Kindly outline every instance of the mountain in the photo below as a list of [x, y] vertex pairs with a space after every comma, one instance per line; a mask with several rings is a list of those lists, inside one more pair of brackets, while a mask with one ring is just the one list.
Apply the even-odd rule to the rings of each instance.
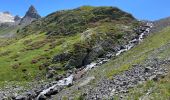
[[[145, 100], [151, 99], [158, 100], [168, 100], [170, 95], [169, 89], [170, 77], [169, 69], [170, 61], [170, 44], [170, 28], [166, 17], [166, 21], [162, 20], [152, 22], [150, 21], [139, 21], [132, 15], [115, 7], [102, 7], [84, 6], [74, 9], [57, 11], [50, 14], [45, 17], [41, 18], [33, 6], [31, 6], [27, 13], [22, 19], [15, 17], [14, 20], [21, 20], [22, 27], [19, 27], [16, 31], [16, 37], [0, 39], [0, 98], [5, 98], [19, 100], [44, 100], [49, 99], [60, 100], [101, 100], [106, 99], [110, 100], [115, 99], [132, 100], [136, 99]], [[29, 25], [24, 25], [28, 23], [29, 19]], [[33, 22], [31, 18], [35, 19]]]
[[10, 12], [4, 12], [0, 13], [0, 24], [8, 24], [11, 25], [9, 24], [17, 26], [18, 24], [23, 25], [27, 25], [31, 23], [33, 21], [41, 18], [41, 17], [38, 13], [34, 6], [32, 5], [31, 5], [23, 18], [19, 17], [18, 15], [14, 16], [9, 13]]
[[[132, 15], [122, 11], [121, 10], [117, 8], [107, 7], [97, 7], [97, 8], [89, 6], [84, 6], [76, 9], [64, 11], [58, 11], [51, 14], [37, 21], [36, 21], [30, 25], [29, 25], [21, 30], [20, 33], [26, 35], [31, 33], [35, 33], [38, 31], [47, 32], [47, 34], [56, 35], [64, 34], [63, 35], [73, 34], [85, 31], [88, 28], [95, 26], [95, 24], [99, 24], [103, 22], [110, 21], [116, 21], [114, 22], [121, 20], [126, 22], [127, 21], [133, 21], [134, 19], [134, 17]], [[24, 30], [28, 30], [30, 29], [33, 31], [26, 33], [28, 32]]]
[[[130, 40], [136, 37], [139, 37], [139, 33], [133, 29], [136, 28], [140, 25], [142, 25], [142, 22], [137, 21], [132, 15], [119, 9], [115, 7], [100, 7], [84, 6], [75, 9], [55, 12], [43, 18], [34, 21], [30, 24], [24, 27], [17, 30], [16, 36], [18, 36], [16, 40], [8, 40], [11, 44], [2, 42], [2, 45], [8, 44], [4, 48], [1, 52], [4, 57], [1, 57], [0, 60], [1, 63], [8, 59], [5, 57], [7, 56], [5, 52], [10, 51], [9, 55], [12, 61], [11, 63], [5, 62], [6, 68], [12, 70], [1, 74], [9, 76], [8, 78], [0, 78], [0, 80], [8, 79], [11, 80], [30, 80], [35, 79], [37, 75], [36, 73], [42, 74], [46, 68], [51, 66], [52, 67], [59, 67], [60, 70], [56, 70], [56, 73], [61, 72], [65, 73], [69, 69], [71, 70], [75, 68], [81, 68], [86, 65], [94, 61], [99, 57], [105, 56], [109, 51], [114, 53], [120, 49], [125, 48], [124, 45]], [[23, 76], [15, 73], [23, 69], [29, 70], [30, 76]], [[49, 77], [55, 74], [47, 71], [45, 76]], [[20, 52], [17, 56], [14, 52]], [[12, 46], [14, 42], [16, 46]], [[45, 77], [42, 75], [40, 78]], [[14, 74], [8, 74], [12, 72]], [[41, 71], [38, 67], [40, 67]], [[35, 67], [28, 67], [33, 66]]]
[[31, 5], [23, 18], [21, 19], [20, 24], [28, 25], [29, 24], [33, 21], [41, 18], [41, 17], [38, 13], [34, 6], [32, 5]]
[[18, 15], [14, 16], [12, 15], [8, 12], [0, 13], [0, 30], [1, 28], [0, 34], [0, 38], [3, 37], [9, 38], [15, 36], [16, 33], [18, 29], [19, 29], [30, 24], [31, 24], [32, 21], [37, 20], [41, 17], [40, 16], [34, 6], [30, 6], [24, 17], [22, 18], [19, 16]]

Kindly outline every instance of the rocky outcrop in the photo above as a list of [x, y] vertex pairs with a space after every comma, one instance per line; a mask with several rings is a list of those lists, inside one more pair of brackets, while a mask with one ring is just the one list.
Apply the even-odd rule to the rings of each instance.
[[20, 22], [22, 18], [17, 15], [14, 17], [15, 24], [18, 25]]
[[21, 19], [20, 24], [23, 25], [27, 25], [31, 23], [31, 22], [40, 18], [42, 17], [38, 14], [38, 13], [34, 6], [32, 5], [31, 5], [23, 18]]
[[72, 56], [68, 53], [60, 53], [62, 54], [58, 54], [53, 57], [52, 62], [54, 63], [70, 60], [68, 59]]
[[[134, 34], [133, 33], [137, 34], [135, 37], [131, 36], [132, 37], [133, 37], [131, 41], [130, 38], [128, 42], [128, 40], [125, 40], [125, 43], [121, 43], [115, 44], [109, 39], [105, 40], [91, 39], [89, 38], [93, 38], [88, 34], [92, 34], [94, 32], [89, 30], [83, 33], [81, 38], [84, 40], [85, 39], [95, 41], [94, 44], [95, 45], [91, 45], [89, 42], [90, 45], [78, 43], [74, 45], [74, 51], [68, 54], [68, 53], [59, 54], [53, 57], [52, 59], [52, 63], [64, 62], [68, 62], [65, 64], [65, 68], [67, 69], [71, 69], [76, 67], [77, 68], [83, 67], [97, 60], [98, 61], [98, 58], [107, 58], [107, 59], [109, 58], [107, 54], [113, 53], [110, 55], [115, 56], [117, 56], [124, 52], [129, 50], [139, 43], [149, 34], [152, 27], [152, 24], [150, 23], [146, 23], [148, 24], [144, 24], [139, 27], [138, 27], [131, 32], [134, 32], [130, 34]], [[101, 59], [99, 61], [100, 62], [102, 62]], [[101, 38], [103, 37], [98, 37]], [[125, 35], [124, 37], [126, 37]]]

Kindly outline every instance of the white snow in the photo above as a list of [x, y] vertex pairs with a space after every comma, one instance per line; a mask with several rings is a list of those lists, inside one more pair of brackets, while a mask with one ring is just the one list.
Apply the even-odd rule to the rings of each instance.
[[14, 16], [11, 15], [11, 14], [0, 12], [0, 23], [12, 22], [16, 22], [14, 20]]

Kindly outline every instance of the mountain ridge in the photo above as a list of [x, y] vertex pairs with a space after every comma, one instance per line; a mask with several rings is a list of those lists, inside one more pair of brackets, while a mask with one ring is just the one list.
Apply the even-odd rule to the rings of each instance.
[[8, 12], [7, 11], [5, 12], [0, 13], [0, 24], [5, 24], [9, 26], [9, 27], [12, 26], [24, 25], [25, 26], [29, 24], [33, 21], [38, 19], [42, 17], [38, 14], [38, 13], [34, 6], [32, 5], [31, 5], [23, 18], [22, 18], [19, 16], [18, 15], [14, 16]]
[[[151, 97], [157, 99], [154, 95], [159, 94], [163, 95], [160, 98], [166, 99], [170, 95], [168, 82], [170, 80], [167, 75], [169, 70], [168, 68], [169, 64], [170, 34], [169, 36], [170, 29], [168, 26], [168, 20], [162, 22], [161, 20], [156, 22], [144, 21], [140, 21], [136, 19], [130, 14], [121, 10], [121, 9], [114, 7], [101, 7], [84, 6], [73, 9], [58, 11], [50, 14], [42, 18], [41, 19], [34, 7], [30, 7], [25, 16], [30, 16], [38, 18], [27, 25], [15, 29], [16, 33], [16, 37], [10, 38], [4, 38], [0, 40], [0, 77], [0, 88], [1, 93], [0, 94], [0, 98], [11, 98], [19, 100], [26, 99], [34, 99], [41, 100], [52, 99], [56, 100], [61, 99], [74, 99], [79, 100], [90, 99], [114, 99], [118, 98], [123, 99], [145, 98], [144, 100]], [[142, 91], [134, 90], [138, 87]], [[16, 19], [21, 20], [21, 19], [16, 17]]]

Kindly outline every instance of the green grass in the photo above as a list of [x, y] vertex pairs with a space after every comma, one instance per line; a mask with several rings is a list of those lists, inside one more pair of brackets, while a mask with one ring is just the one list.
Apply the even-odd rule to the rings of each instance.
[[[94, 70], [92, 70], [87, 74], [90, 76], [95, 76], [96, 79], [93, 82], [89, 83], [94, 89], [98, 82], [102, 77], [104, 78], [108, 77], [106, 78], [112, 79], [114, 75], [119, 74], [124, 71], [127, 70], [132, 67], [133, 64], [140, 64], [144, 63], [145, 60], [151, 57], [160, 57], [163, 59], [166, 57], [168, 57], [169, 53], [168, 49], [163, 50], [162, 53], [158, 52], [160, 54], [155, 53], [154, 51], [170, 42], [170, 29], [169, 27], [165, 29], [158, 33], [154, 33], [146, 38], [142, 43], [138, 45], [134, 48], [122, 54], [118, 57], [114, 58], [107, 63], [101, 66]], [[156, 88], [160, 88], [159, 91], [163, 91], [162, 92], [161, 94], [163, 99], [155, 99], [158, 100], [168, 100], [169, 92], [169, 81], [170, 79], [166, 79], [168, 80], [161, 84], [160, 82], [158, 83], [152, 81], [148, 81], [147, 83], [142, 86], [138, 86], [144, 89], [141, 93], [140, 88], [139, 88], [132, 90], [131, 94], [130, 95], [135, 96], [129, 99], [131, 99], [138, 100], [146, 91], [146, 90], [155, 85], [156, 85]], [[154, 95], [160, 95], [159, 92], [156, 94], [156, 93], [152, 95]], [[80, 90], [79, 93], [83, 92], [85, 90]], [[83, 88], [87, 88], [89, 87], [85, 87]], [[135, 90], [140, 90], [138, 91]], [[154, 98], [153, 100], [155, 100]]]
[[[108, 72], [105, 74], [109, 77], [113, 77], [112, 76], [128, 69], [134, 64], [137, 64], [142, 63], [148, 58], [156, 57], [162, 59], [164, 59], [170, 56], [170, 46], [168, 46], [168, 43], [170, 43], [170, 29], [169, 27], [158, 33], [155, 33], [151, 36], [150, 36], [142, 43], [126, 53], [122, 54], [121, 56], [105, 65], [105, 67], [109, 69], [109, 70], [105, 71]], [[170, 96], [170, 76], [169, 78], [170, 72], [169, 74], [166, 78], [161, 80], [158, 82], [149, 81], [142, 85], [140, 85], [137, 87], [131, 90], [128, 96], [130, 100], [134, 99], [135, 100], [139, 100], [140, 97], [146, 94], [146, 91], [151, 88], [155, 88], [155, 89], [152, 94], [148, 96], [149, 100], [169, 100]], [[160, 48], [165, 48], [158, 52], [155, 52], [155, 51]], [[114, 66], [115, 67], [116, 64], [119, 67], [113, 68]], [[111, 68], [110, 66], [111, 66], [113, 67]]]
[[119, 23], [125, 23], [127, 24], [132, 22], [135, 21], [137, 22], [132, 15], [120, 10], [120, 9], [112, 7], [96, 7], [88, 6], [84, 6], [72, 10], [68, 10], [58, 11], [51, 14], [45, 17], [40, 20], [35, 21], [30, 25], [27, 26], [22, 29], [19, 30], [19, 34], [27, 35], [32, 33], [33, 34], [37, 32], [46, 32], [52, 35], [64, 35], [80, 33], [84, 32], [88, 28], [90, 28], [98, 26], [104, 22], [112, 22], [115, 24], [116, 20]]
[[[116, 59], [111, 61], [105, 65], [103, 66], [111, 68], [109, 72], [107, 76], [109, 77], [113, 75], [123, 71], [129, 69], [130, 66], [131, 68], [131, 65], [140, 63], [150, 56], [150, 55], [152, 52], [154, 50], [161, 47], [161, 46], [165, 45], [170, 42], [170, 28], [167, 28], [162, 31], [158, 33], [155, 33], [151, 36], [150, 36], [146, 39], [140, 44], [131, 50], [123, 54], [119, 57]], [[112, 68], [108, 66], [117, 66], [117, 67], [112, 69]], [[166, 52], [168, 52], [167, 50]]]
[[[152, 81], [147, 81], [145, 84], [141, 85], [138, 86], [133, 89], [130, 89], [130, 91], [128, 95], [128, 100], [134, 99], [136, 100], [140, 100], [138, 99], [142, 97], [143, 99], [144, 97], [149, 99], [150, 100], [169, 100], [170, 96], [170, 72], [165, 78], [160, 80], [161, 81], [156, 82]], [[146, 94], [147, 93], [150, 88], [152, 90], [150, 94], [147, 97]]]
[[[0, 56], [1, 54], [0, 61], [0, 81], [29, 81], [35, 78], [37, 74], [38, 73], [43, 74], [44, 70], [40, 71], [39, 68], [39, 66], [48, 61], [47, 57], [51, 57], [56, 54], [68, 50], [68, 51], [72, 50], [73, 44], [80, 41], [80, 35], [78, 34], [73, 36], [59, 37], [55, 37], [52, 42], [55, 42], [59, 43], [52, 48], [51, 50], [49, 45], [52, 43], [50, 40], [52, 40], [53, 39], [47, 39], [44, 33], [40, 33], [42, 34], [36, 34], [30, 35], [21, 39], [15, 40], [10, 40], [12, 41], [9, 45], [3, 46], [0, 47]], [[38, 44], [34, 46], [41, 45], [41, 42], [39, 41], [45, 41], [43, 45], [41, 47], [32, 49], [31, 50], [27, 50], [27, 48], [30, 48], [29, 44], [33, 44], [37, 43]], [[37, 63], [33, 64], [32, 61], [33, 60], [38, 60]], [[29, 43], [25, 44], [24, 45], [25, 41], [30, 41]], [[21, 71], [24, 69], [28, 70], [25, 72]], [[6, 41], [5, 39], [2, 41]], [[63, 42], [58, 42], [61, 41]]]

